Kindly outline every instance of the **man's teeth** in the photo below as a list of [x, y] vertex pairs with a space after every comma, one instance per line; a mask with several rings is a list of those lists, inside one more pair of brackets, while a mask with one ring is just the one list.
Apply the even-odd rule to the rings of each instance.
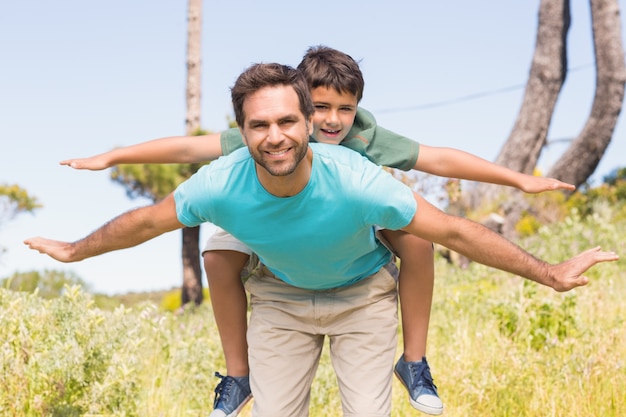
[[289, 150], [285, 149], [287, 150], [276, 151], [272, 152], [273, 151], [269, 151], [267, 152], [271, 155], [281, 155], [287, 152]]

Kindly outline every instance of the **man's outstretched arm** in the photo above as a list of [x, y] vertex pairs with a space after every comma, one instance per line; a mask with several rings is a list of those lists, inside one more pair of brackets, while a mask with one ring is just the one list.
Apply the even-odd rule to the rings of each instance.
[[430, 204], [419, 195], [414, 194], [418, 207], [417, 211], [411, 222], [403, 230], [430, 241], [436, 242], [464, 255], [476, 262], [521, 276], [552, 288], [560, 292], [566, 291], [587, 284], [588, 280], [583, 274], [590, 268], [599, 262], [615, 261], [620, 258], [613, 252], [602, 251], [599, 247], [590, 249], [558, 264], [550, 264], [535, 257], [518, 246], [498, 234], [475, 222], [459, 217], [447, 215]]
[[24, 243], [31, 248], [62, 262], [75, 262], [105, 253], [138, 245], [164, 233], [184, 227], [184, 225], [178, 221], [173, 194], [169, 194], [165, 199], [158, 203], [129, 211], [113, 219], [86, 237], [75, 242], [64, 242], [38, 237], [26, 239]]

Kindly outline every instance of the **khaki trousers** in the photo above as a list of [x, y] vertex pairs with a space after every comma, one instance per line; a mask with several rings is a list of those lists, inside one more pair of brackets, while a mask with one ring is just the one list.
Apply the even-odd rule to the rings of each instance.
[[294, 287], [276, 278], [263, 266], [261, 273], [248, 279], [245, 286], [251, 295], [251, 314], [247, 337], [249, 348], [251, 387], [254, 399], [252, 414], [256, 417], [308, 417], [311, 385], [319, 363], [325, 336], [329, 337], [330, 354], [337, 377], [344, 416], [375, 417], [390, 416], [393, 363], [397, 344], [397, 269], [392, 262], [375, 274], [349, 286], [327, 290], [308, 290]]

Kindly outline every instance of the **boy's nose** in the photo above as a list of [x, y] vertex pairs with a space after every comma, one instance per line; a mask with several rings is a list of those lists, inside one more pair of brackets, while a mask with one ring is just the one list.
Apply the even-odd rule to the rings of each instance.
[[327, 115], [326, 122], [330, 124], [337, 124], [339, 121], [338, 113], [336, 110], [332, 110], [327, 113]]

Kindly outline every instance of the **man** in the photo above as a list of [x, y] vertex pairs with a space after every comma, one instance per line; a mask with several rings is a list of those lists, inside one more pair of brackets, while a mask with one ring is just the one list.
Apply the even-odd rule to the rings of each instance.
[[248, 335], [252, 390], [255, 400], [255, 416], [307, 415], [310, 389], [325, 335], [330, 336], [332, 360], [338, 379], [345, 416], [390, 416], [391, 381], [396, 339], [397, 314], [395, 270], [390, 252], [375, 239], [374, 226], [406, 232], [442, 244], [478, 262], [519, 275], [562, 292], [588, 283], [582, 273], [598, 262], [618, 260], [617, 254], [594, 248], [555, 266], [537, 259], [505, 239], [474, 222], [444, 214], [375, 165], [353, 152], [332, 145], [309, 144], [313, 111], [307, 83], [295, 69], [277, 64], [256, 64], [241, 74], [232, 90], [235, 117], [247, 147], [209, 164], [159, 203], [125, 213], [74, 244], [41, 238], [26, 239], [25, 244], [62, 262], [73, 262], [115, 250], [134, 246], [168, 231], [209, 221], [221, 227], [246, 244], [262, 260], [264, 275], [247, 280], [252, 309]]
[[[440, 176], [512, 186], [526, 192], [535, 193], [562, 188], [572, 190], [574, 186], [557, 180], [519, 173], [456, 149], [428, 146], [379, 126], [372, 114], [358, 106], [364, 94], [365, 82], [358, 63], [350, 56], [335, 49], [321, 45], [310, 47], [297, 67], [307, 80], [314, 106], [313, 131], [309, 141], [344, 146], [361, 154], [374, 163], [402, 170], [414, 169]], [[214, 316], [222, 343], [227, 375], [215, 374], [221, 380], [215, 390], [214, 412], [208, 417], [234, 417], [250, 398], [247, 332], [248, 301], [241, 277], [249, 275], [248, 267], [255, 264], [248, 247], [220, 228], [208, 238], [202, 252]], [[426, 358], [426, 346], [434, 282], [434, 252], [432, 243], [400, 231], [384, 230], [380, 233], [387, 241], [391, 250], [401, 259], [398, 280], [399, 303], [401, 307], [403, 352], [395, 367], [395, 373], [407, 389], [411, 405], [424, 413], [439, 415], [444, 409]], [[101, 169], [124, 163], [193, 163], [211, 161], [245, 146], [239, 128], [233, 128], [226, 131], [199, 136], [167, 137], [116, 149], [91, 157], [65, 160], [60, 163], [78, 169]]]

